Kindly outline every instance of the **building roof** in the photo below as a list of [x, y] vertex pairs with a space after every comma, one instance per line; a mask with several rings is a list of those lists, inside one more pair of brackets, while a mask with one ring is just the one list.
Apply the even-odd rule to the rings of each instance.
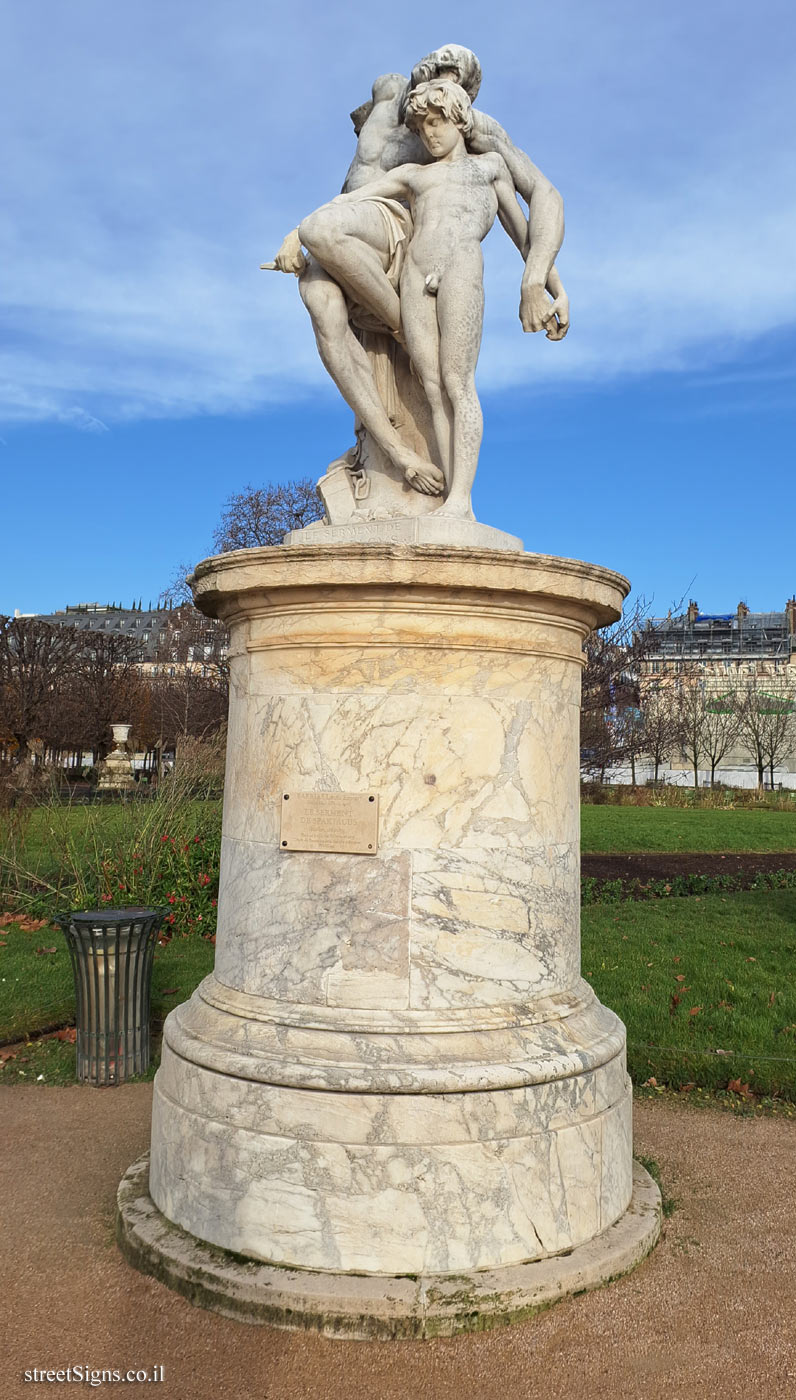
[[661, 653], [701, 656], [718, 655], [786, 656], [796, 649], [796, 604], [791, 600], [782, 612], [750, 612], [741, 604], [734, 613], [720, 614], [701, 613], [694, 601], [682, 614], [648, 620], [647, 628], [654, 634], [650, 655], [654, 656], [657, 644]]
[[[74, 627], [80, 630], [120, 634], [136, 640], [140, 646], [140, 659], [145, 662], [161, 659], [165, 643], [177, 640], [184, 620], [184, 614], [188, 611], [192, 628], [196, 625], [197, 613], [188, 604], [171, 608], [133, 607], [128, 609], [114, 604], [79, 603], [47, 615], [36, 615], [37, 620], [53, 625]], [[201, 622], [206, 641], [216, 643], [225, 630], [215, 619], [202, 618]], [[202, 639], [194, 633], [197, 644]]]

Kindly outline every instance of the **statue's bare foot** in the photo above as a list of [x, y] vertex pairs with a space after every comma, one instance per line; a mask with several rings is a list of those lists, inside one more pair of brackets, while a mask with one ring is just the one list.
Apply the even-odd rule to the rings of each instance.
[[433, 514], [451, 518], [476, 520], [469, 499], [459, 500], [449, 498], [446, 502], [435, 510]]
[[445, 481], [442, 471], [432, 463], [413, 453], [408, 453], [405, 459], [398, 464], [403, 468], [405, 477], [410, 486], [421, 493], [431, 495], [441, 495], [444, 489]]

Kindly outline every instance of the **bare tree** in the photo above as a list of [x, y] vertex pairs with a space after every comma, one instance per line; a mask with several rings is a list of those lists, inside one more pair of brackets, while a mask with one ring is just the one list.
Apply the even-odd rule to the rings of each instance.
[[[628, 755], [626, 745], [634, 726], [633, 717], [623, 718], [628, 710], [637, 710], [642, 664], [651, 647], [653, 634], [644, 626], [649, 606], [641, 597], [614, 625], [593, 631], [584, 643], [584, 666], [581, 689], [581, 766], [584, 771], [604, 777], [607, 770], [624, 760]], [[639, 752], [633, 743], [633, 755]]]
[[323, 516], [323, 508], [314, 483], [309, 477], [258, 488], [247, 486], [242, 492], [234, 494], [227, 500], [220, 522], [213, 536], [215, 549], [221, 553], [246, 548], [281, 544], [284, 536], [289, 530], [302, 528]]
[[64, 697], [64, 712], [60, 728], [68, 732], [72, 741], [92, 750], [96, 759], [104, 758], [110, 747], [110, 728], [113, 722], [131, 722], [139, 706], [142, 681], [139, 671], [141, 644], [136, 638], [119, 633], [88, 630], [78, 631], [79, 651]]
[[671, 683], [657, 683], [642, 690], [641, 703], [643, 726], [643, 750], [653, 762], [653, 776], [655, 784], [659, 781], [660, 767], [679, 746], [679, 721], [677, 705], [677, 692]]
[[[232, 494], [226, 501], [220, 521], [213, 534], [213, 547], [220, 553], [246, 548], [281, 544], [285, 534], [294, 529], [302, 528], [323, 516], [323, 507], [314, 482], [308, 477], [257, 487], [248, 484], [241, 492]], [[192, 593], [187, 581], [193, 566], [181, 561], [157, 599], [161, 607], [180, 607], [192, 604]]]
[[222, 622], [204, 615], [190, 601], [173, 608], [159, 634], [154, 659], [159, 666], [177, 663], [182, 667], [188, 665], [199, 669], [200, 674], [205, 673], [226, 678], [228, 673], [227, 649], [228, 645], [228, 630]]
[[706, 749], [704, 731], [705, 701], [702, 677], [696, 667], [687, 667], [678, 679], [677, 686], [677, 710], [679, 741], [682, 751], [690, 763], [694, 777], [694, 789], [698, 788], [699, 767], [703, 765], [706, 758]]
[[795, 751], [796, 743], [796, 696], [792, 693], [777, 700], [767, 696], [766, 718], [767, 723], [764, 748], [770, 779], [770, 787], [774, 789], [774, 768]]
[[13, 742], [15, 763], [28, 758], [32, 739], [49, 739], [48, 731], [58, 708], [58, 704], [74, 672], [80, 651], [80, 641], [74, 629], [49, 625], [37, 619], [0, 617], [0, 727]]
[[636, 766], [638, 761], [646, 751], [646, 745], [644, 715], [639, 705], [627, 704], [616, 715], [612, 726], [617, 759], [630, 765], [632, 786], [636, 787]]
[[50, 625], [35, 619], [0, 619], [0, 750], [11, 754], [14, 764], [26, 759], [35, 741], [41, 740], [45, 756], [92, 749], [95, 760], [104, 757], [109, 748], [111, 723], [131, 722], [136, 739], [148, 748], [160, 750], [185, 735], [204, 736], [217, 731], [227, 718], [228, 690], [225, 628], [188, 605], [174, 609], [159, 645], [157, 661], [175, 663], [167, 667], [176, 673], [151, 679], [141, 674], [141, 641], [119, 632]]
[[761, 695], [760, 702], [766, 723], [764, 730], [764, 752], [770, 779], [770, 785], [773, 792], [775, 767], [793, 752], [796, 745], [796, 695], [791, 689], [777, 696]]
[[213, 734], [227, 721], [228, 695], [225, 679], [221, 676], [205, 676], [186, 668], [173, 677], [156, 677], [149, 684], [149, 705], [146, 735], [152, 748], [172, 747], [183, 736], [202, 738]]
[[580, 723], [580, 764], [582, 772], [604, 783], [607, 771], [619, 762], [615, 737], [606, 712], [594, 707], [581, 712]]
[[205, 738], [213, 734], [226, 722], [228, 707], [228, 630], [221, 621], [204, 616], [190, 601], [174, 607], [160, 632], [154, 658], [158, 673], [147, 679], [148, 705], [142, 731], [149, 749], [157, 753], [160, 771], [164, 749], [175, 747], [186, 736]]
[[159, 607], [179, 607], [185, 605], [192, 605], [192, 593], [187, 580], [192, 570], [190, 565], [183, 562], [176, 566], [172, 578], [160, 594], [158, 600]]
[[752, 757], [757, 769], [759, 791], [763, 791], [766, 773], [768, 769], [772, 790], [774, 785], [774, 770], [796, 747], [796, 693], [789, 687], [785, 687], [777, 695], [763, 694], [752, 681], [737, 688], [735, 698], [739, 734]]
[[715, 787], [717, 769], [738, 738], [739, 720], [734, 694], [711, 693], [698, 664], [694, 663], [683, 670], [678, 682], [677, 712], [680, 746], [690, 762], [694, 775], [694, 788], [698, 787], [698, 772], [700, 767], [710, 768], [710, 786]]
[[703, 696], [702, 743], [710, 769], [710, 777], [711, 788], [715, 787], [715, 771], [737, 740], [739, 729], [739, 722], [733, 694], [706, 693]]

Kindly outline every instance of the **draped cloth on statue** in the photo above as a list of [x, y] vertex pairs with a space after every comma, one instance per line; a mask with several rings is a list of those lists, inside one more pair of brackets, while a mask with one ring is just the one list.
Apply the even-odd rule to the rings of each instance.
[[[392, 286], [398, 292], [401, 272], [407, 246], [412, 237], [413, 227], [411, 215], [407, 207], [395, 199], [374, 196], [362, 202], [377, 208], [384, 224], [389, 252], [389, 262], [385, 272]], [[384, 332], [386, 328], [367, 308], [349, 301], [349, 317], [353, 325], [364, 331]]]
[[[412, 490], [401, 473], [358, 420], [356, 424], [356, 445], [331, 464], [319, 487], [331, 524], [346, 523], [353, 519], [368, 520], [429, 513], [439, 506], [439, 498]], [[388, 417], [405, 443], [421, 456], [435, 460], [436, 448], [428, 403], [404, 348], [370, 310], [349, 300], [349, 320], [369, 358], [376, 387]], [[413, 230], [411, 214], [406, 206], [394, 199], [375, 197], [366, 201], [379, 210], [387, 237], [389, 257], [386, 273], [395, 291], [399, 290], [401, 272]]]

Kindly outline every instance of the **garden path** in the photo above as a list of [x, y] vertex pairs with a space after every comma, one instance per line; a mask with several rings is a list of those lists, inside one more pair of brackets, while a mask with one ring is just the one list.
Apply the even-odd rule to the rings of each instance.
[[181, 1400], [233, 1397], [239, 1400], [479, 1400], [523, 1400], [534, 1394], [553, 1400], [744, 1400], [756, 1394], [777, 1400], [796, 1391], [796, 1217], [792, 1191], [796, 1124], [774, 1118], [745, 1118], [661, 1100], [636, 1104], [636, 1153], [658, 1161], [667, 1191], [679, 1201], [656, 1250], [634, 1273], [601, 1291], [570, 1299], [526, 1324], [445, 1341], [389, 1343], [348, 1342], [239, 1324], [200, 1310], [125, 1264], [113, 1242], [114, 1197], [118, 1179], [148, 1145], [151, 1084], [104, 1090], [34, 1086], [0, 1088], [4, 1144], [0, 1172], [4, 1224], [0, 1244], [4, 1341], [0, 1393], [7, 1400], [36, 1393], [23, 1379], [25, 1368], [77, 1365], [142, 1368], [163, 1364], [165, 1381], [154, 1394]]

